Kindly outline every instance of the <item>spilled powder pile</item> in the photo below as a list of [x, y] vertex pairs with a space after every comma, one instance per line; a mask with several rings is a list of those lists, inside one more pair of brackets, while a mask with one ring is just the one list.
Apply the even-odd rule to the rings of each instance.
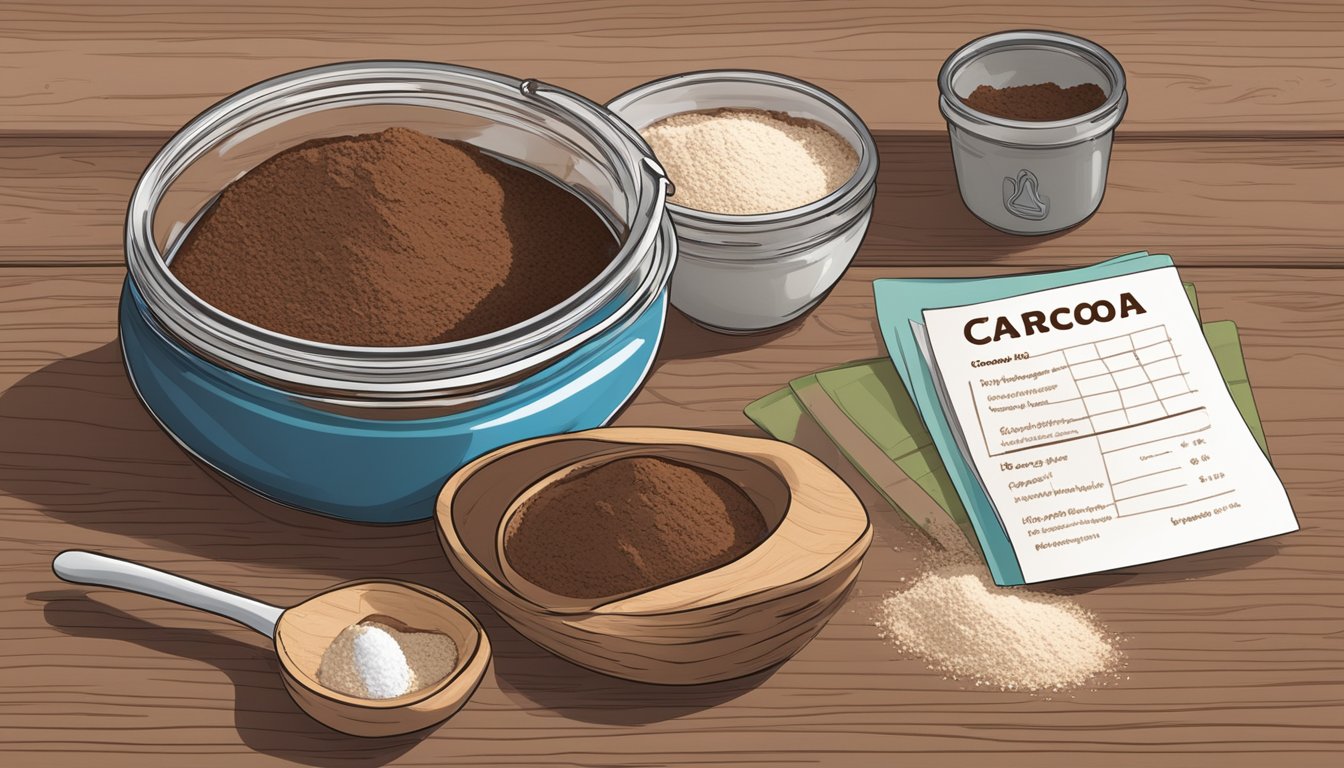
[[814, 121], [794, 118], [782, 113], [753, 109], [723, 109], [672, 115], [640, 131], [676, 186], [673, 201], [681, 206], [709, 212], [740, 215], [776, 212], [799, 207], [820, 199], [844, 184], [856, 171], [859, 157], [849, 143], [830, 129]]
[[1082, 115], [1099, 107], [1106, 101], [1107, 95], [1097, 84], [1087, 83], [1064, 88], [1053, 82], [998, 88], [986, 85], [980, 85], [962, 101], [972, 109], [982, 113], [1009, 119], [1025, 121], [1050, 121], [1063, 120]]
[[1060, 597], [995, 587], [977, 566], [956, 565], [943, 567], [921, 576], [909, 589], [888, 596], [880, 606], [877, 623], [881, 634], [906, 652], [926, 660], [935, 669], [954, 677], [1011, 690], [1059, 690], [1084, 684], [1096, 676], [1114, 670], [1120, 655], [1086, 610]]
[[555, 594], [581, 598], [603, 597], [663, 585], [725, 564], [745, 554], [766, 536], [765, 522], [755, 504], [740, 489], [721, 476], [661, 458], [639, 457], [618, 459], [567, 478], [540, 491], [515, 514], [505, 531], [505, 557], [518, 575]]
[[324, 652], [318, 671], [318, 680], [328, 688], [352, 696], [371, 699], [393, 698], [422, 689], [446, 677], [457, 665], [458, 649], [451, 637], [437, 632], [402, 632], [375, 621], [366, 621], [348, 627], [337, 636]]
[[170, 264], [171, 271], [196, 295], [225, 313], [278, 333], [314, 341], [353, 346], [410, 346], [453, 341], [486, 334], [531, 318], [568, 298], [597, 276], [618, 252], [616, 239], [595, 212], [573, 194], [537, 174], [490, 157], [469, 144], [446, 141], [403, 127], [377, 133], [311, 141], [278, 153], [229, 185], [189, 234]]

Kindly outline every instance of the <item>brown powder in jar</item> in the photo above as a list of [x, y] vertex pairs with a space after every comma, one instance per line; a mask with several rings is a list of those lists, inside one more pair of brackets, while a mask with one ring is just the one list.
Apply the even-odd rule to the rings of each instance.
[[504, 554], [513, 569], [526, 580], [551, 592], [575, 598], [598, 598], [664, 585], [731, 562], [749, 551], [765, 537], [766, 527], [760, 511], [741, 489], [719, 475], [661, 458], [639, 457], [618, 459], [566, 478], [540, 491], [517, 512], [506, 528]]
[[353, 346], [410, 346], [447, 342], [487, 334], [538, 315], [577, 292], [608, 266], [619, 245], [597, 214], [576, 196], [536, 173], [504, 163], [467, 144], [442, 140], [410, 129], [392, 128], [376, 133], [310, 141], [276, 154], [228, 186], [189, 234], [171, 263], [172, 272], [201, 299], [233, 316], [275, 332], [314, 341]]
[[1064, 88], [1053, 82], [998, 88], [981, 84], [968, 96], [962, 99], [963, 103], [978, 112], [1003, 118], [1024, 121], [1050, 121], [1063, 120], [1085, 114], [1101, 106], [1108, 99], [1106, 94], [1097, 84], [1087, 83]]

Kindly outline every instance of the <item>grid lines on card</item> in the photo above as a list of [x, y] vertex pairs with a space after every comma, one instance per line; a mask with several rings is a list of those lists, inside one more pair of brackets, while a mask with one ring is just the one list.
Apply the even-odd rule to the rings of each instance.
[[1103, 432], [1148, 422], [1193, 408], [1194, 390], [1190, 388], [1178, 354], [1173, 347], [1165, 326], [1159, 325], [1117, 336], [1062, 348], [1057, 351], [1063, 358], [1081, 399], [1093, 433]]

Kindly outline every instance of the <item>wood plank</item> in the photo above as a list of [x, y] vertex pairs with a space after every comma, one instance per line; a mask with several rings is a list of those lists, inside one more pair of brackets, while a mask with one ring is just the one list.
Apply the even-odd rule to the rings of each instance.
[[[1303, 525], [1297, 534], [1166, 563], [1069, 581], [1062, 587], [1123, 637], [1128, 664], [1120, 679], [1091, 689], [1045, 697], [989, 691], [941, 677], [882, 643], [870, 621], [879, 597], [916, 574], [927, 553], [909, 528], [865, 492], [878, 534], [853, 596], [816, 641], [778, 669], [746, 679], [685, 690], [640, 686], [597, 676], [550, 657], [509, 629], [447, 569], [427, 523], [380, 529], [339, 523], [276, 508], [213, 480], [161, 433], [131, 395], [115, 344], [114, 313], [120, 270], [103, 268], [6, 268], [0, 272], [0, 556], [6, 578], [0, 584], [0, 749], [9, 765], [66, 764], [97, 754], [101, 765], [361, 765], [788, 765], [868, 766], [897, 759], [944, 765], [1131, 766], [1139, 753], [1146, 765], [1261, 765], [1273, 755], [1295, 766], [1333, 765], [1344, 748], [1344, 664], [1340, 545], [1344, 540], [1344, 400], [1344, 270], [1189, 268], [1207, 318], [1238, 321], [1273, 455]], [[285, 696], [262, 638], [213, 618], [138, 596], [63, 586], [49, 572], [50, 557], [68, 547], [93, 548], [147, 562], [285, 605], [342, 579], [380, 575], [418, 580], [457, 597], [481, 617], [497, 649], [496, 661], [472, 702], [448, 724], [427, 733], [374, 741], [339, 736], [307, 720]], [[747, 338], [715, 336], [673, 316], [656, 369], [621, 424], [668, 424], [751, 432], [740, 407], [805, 371], [879, 353], [869, 280], [899, 274], [965, 275], [998, 269], [855, 269], [816, 313], [782, 332]]]
[[1038, 0], [1014, 4], [886, 2], [771, 3], [760, 0], [657, 2], [626, 0], [571, 0], [545, 3], [403, 0], [391, 8], [345, 0], [172, 4], [139, 0], [94, 3], [7, 2], [0, 10], [0, 41], [7, 86], [0, 100], [0, 130], [11, 133], [172, 131], [210, 103], [253, 82], [291, 70], [341, 60], [400, 58], [446, 61], [552, 81], [603, 101], [640, 82], [682, 71], [718, 67], [773, 69], [818, 83], [853, 105], [878, 130], [941, 132], [935, 76], [944, 58], [959, 45], [983, 34], [1018, 28], [1060, 29], [1095, 39], [1114, 52], [1129, 72], [1132, 105], [1121, 132], [1250, 135], [1312, 133], [1338, 135], [1344, 120], [1344, 90], [1338, 88], [1344, 57], [1338, 44], [1344, 25], [1344, 9], [1335, 3], [1306, 0], [1266, 3], [1243, 0], [1211, 0], [1189, 9], [1141, 0]]
[[[1098, 214], [1073, 230], [1053, 237], [1027, 238], [1000, 233], [973, 218], [959, 198], [948, 142], [943, 138], [908, 139], [887, 135], [879, 137], [880, 171], [874, 219], [857, 263], [861, 265], [994, 265], [1012, 253], [1015, 264], [1026, 267], [1090, 263], [1132, 248], [1172, 253], [1185, 265], [1344, 264], [1335, 214], [1344, 204], [1344, 188], [1337, 181], [1344, 164], [1344, 140], [1220, 141], [1120, 141], [1114, 149], [1108, 193]], [[157, 139], [0, 138], [0, 264], [116, 264], [122, 260], [122, 229], [128, 197], [140, 172], [160, 145]]]
[[64, 139], [0, 140], [0, 263], [55, 263], [108, 264], [121, 263], [124, 252], [122, 236], [129, 197], [140, 174], [163, 142], [158, 139]]

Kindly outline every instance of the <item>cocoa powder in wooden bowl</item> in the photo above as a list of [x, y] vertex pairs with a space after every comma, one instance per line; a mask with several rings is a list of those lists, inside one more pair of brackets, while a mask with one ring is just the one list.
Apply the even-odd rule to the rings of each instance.
[[[519, 442], [478, 458], [450, 478], [439, 497], [436, 520], [451, 566], [519, 632], [565, 659], [606, 674], [651, 683], [696, 684], [748, 675], [784, 661], [809, 642], [838, 608], [855, 579], [872, 535], [868, 517], [857, 497], [834, 473], [804, 451], [778, 441], [688, 430], [632, 427], [598, 429]], [[673, 558], [684, 573], [626, 570], [641, 578], [593, 582], [577, 596], [556, 592], [567, 584], [520, 560], [537, 550], [509, 540], [527, 530], [529, 517], [582, 481], [631, 470], [628, 462], [651, 460], [688, 470], [717, 495], [722, 490], [713, 477], [739, 492], [758, 511], [762, 535], [741, 515], [735, 528], [728, 502], [720, 514], [673, 514], [667, 505], [638, 497], [656, 491], [660, 483], [637, 479], [613, 484], [630, 492], [615, 500], [635, 519], [570, 532], [588, 548], [570, 550], [568, 558], [575, 569], [589, 568], [595, 559], [636, 561], [661, 543], [687, 536], [724, 543], [731, 528], [731, 557]], [[664, 527], [682, 524], [723, 526], [718, 536], [642, 530], [661, 513]], [[593, 551], [637, 543], [621, 557]], [[745, 505], [730, 507], [742, 515]]]
[[636, 456], [612, 460], [581, 471], [571, 471], [558, 481], [545, 483], [508, 520], [503, 537], [503, 562], [525, 580], [566, 597], [597, 598], [659, 587], [732, 562], [758, 544], [767, 533], [763, 516], [747, 495], [722, 476], [696, 467], [652, 456]]

